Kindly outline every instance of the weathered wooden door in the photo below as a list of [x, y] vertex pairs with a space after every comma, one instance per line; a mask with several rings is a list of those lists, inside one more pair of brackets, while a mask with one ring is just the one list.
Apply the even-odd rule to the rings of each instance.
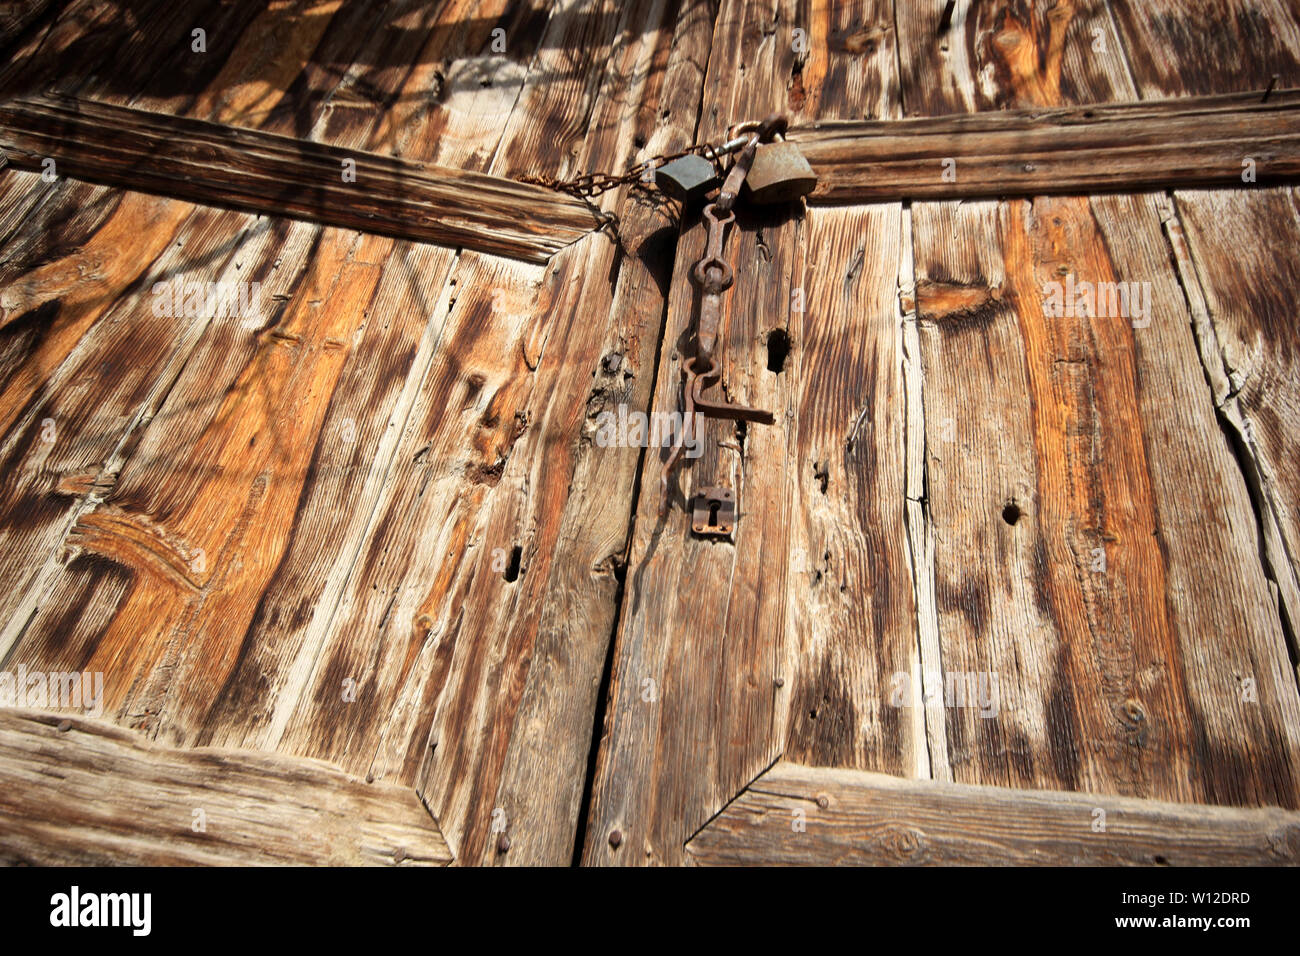
[[[852, 128], [842, 142], [816, 123], [938, 117], [933, 142], [962, 133], [961, 114], [1226, 94], [1300, 85], [1300, 27], [1281, 0], [1186, 2], [681, 2], [195, 3], [40, 2], [3, 27], [0, 204], [0, 574], [0, 660], [6, 673], [103, 675], [95, 715], [40, 702], [0, 714], [0, 807], [22, 824], [0, 839], [4, 859], [279, 859], [512, 864], [1294, 860], [1300, 792], [1300, 710], [1294, 656], [1300, 600], [1294, 299], [1300, 292], [1300, 217], [1291, 188], [1267, 184], [1297, 149], [1281, 132], [1250, 156], [1214, 141], [1214, 188], [1184, 189], [1200, 172], [1131, 161], [1150, 113], [1120, 114], [1099, 159], [1040, 169], [1023, 154], [1069, 138], [1026, 113], [1010, 154], [915, 153], [893, 184], [833, 171], [894, 127]], [[679, 470], [669, 515], [658, 516], [661, 449], [597, 438], [604, 416], [678, 410], [696, 300], [689, 270], [705, 249], [699, 217], [632, 183], [585, 201], [528, 182], [623, 170], [780, 111], [826, 180], [809, 205], [740, 209], [727, 251], [736, 276], [723, 317], [723, 386], [729, 399], [774, 411], [776, 425], [709, 421], [702, 453]], [[687, 502], [709, 485], [733, 489], [739, 516], [730, 540], [692, 534]], [[31, 783], [53, 751], [75, 770], [75, 788]], [[255, 287], [256, 307], [210, 309], [205, 290]]]

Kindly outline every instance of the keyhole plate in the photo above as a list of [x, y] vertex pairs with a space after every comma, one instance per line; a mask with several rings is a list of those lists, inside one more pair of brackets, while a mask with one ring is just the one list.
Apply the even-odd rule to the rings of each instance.
[[735, 526], [735, 498], [732, 489], [721, 487], [711, 487], [703, 489], [697, 493], [694, 499], [692, 519], [692, 529], [696, 534], [715, 536], [730, 536]]

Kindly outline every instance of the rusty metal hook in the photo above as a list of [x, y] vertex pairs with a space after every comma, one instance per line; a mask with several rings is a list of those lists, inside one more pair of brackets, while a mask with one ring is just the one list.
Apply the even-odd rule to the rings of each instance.
[[759, 142], [768, 142], [785, 131], [788, 122], [782, 116], [772, 115], [760, 123], [742, 122], [728, 131], [729, 137], [742, 131], [750, 134], [750, 139], [736, 159], [724, 182], [717, 200], [705, 207], [703, 215], [708, 229], [705, 253], [691, 273], [702, 289], [696, 332], [696, 353], [684, 365], [685, 376], [684, 389], [685, 418], [676, 443], [661, 470], [659, 517], [666, 516], [669, 505], [672, 476], [682, 456], [686, 443], [691, 440], [697, 413], [706, 417], [770, 424], [775, 424], [775, 416], [770, 412], [726, 401], [707, 398], [703, 393], [720, 382], [721, 375], [715, 351], [721, 321], [722, 295], [734, 282], [734, 271], [724, 255], [728, 228], [736, 219], [732, 209], [752, 165]]

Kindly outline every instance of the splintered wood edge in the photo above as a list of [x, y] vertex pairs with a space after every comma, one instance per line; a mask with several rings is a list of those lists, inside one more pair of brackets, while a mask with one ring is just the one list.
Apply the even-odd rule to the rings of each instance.
[[1273, 808], [1249, 809], [1161, 802], [1122, 797], [957, 784], [899, 778], [872, 772], [808, 767], [782, 761], [760, 777], [686, 844], [687, 860], [697, 865], [861, 865], [886, 864], [965, 865], [1293, 865], [1300, 861], [1300, 813]]
[[116, 725], [79, 716], [5, 707], [0, 716], [0, 862], [45, 865], [446, 865], [453, 857], [437, 823], [412, 789], [379, 782], [369, 784], [319, 760], [254, 752], [206, 748], [178, 749], [155, 745]]

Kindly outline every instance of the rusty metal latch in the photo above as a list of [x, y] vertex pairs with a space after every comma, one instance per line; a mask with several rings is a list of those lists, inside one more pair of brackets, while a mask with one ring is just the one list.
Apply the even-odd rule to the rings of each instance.
[[[659, 516], [666, 517], [670, 506], [672, 477], [687, 447], [697, 447], [703, 436], [694, 436], [697, 416], [770, 424], [776, 422], [772, 412], [707, 397], [704, 393], [721, 381], [721, 366], [715, 353], [722, 314], [722, 295], [734, 282], [733, 270], [725, 256], [728, 229], [735, 221], [734, 207], [743, 190], [748, 201], [758, 204], [788, 202], [807, 196], [816, 186], [817, 177], [796, 145], [783, 139], [789, 123], [785, 117], [775, 114], [760, 122], [748, 121], [728, 128], [726, 141], [717, 145], [699, 144], [669, 155], [651, 157], [620, 175], [593, 172], [564, 182], [547, 177], [523, 177], [524, 181], [537, 183], [582, 197], [594, 196], [620, 185], [653, 181], [662, 193], [682, 203], [683, 209], [711, 193], [717, 186], [725, 157], [735, 155], [716, 198], [702, 209], [707, 228], [707, 249], [690, 274], [701, 289], [694, 353], [684, 364], [684, 417], [674, 445], [661, 470]], [[735, 494], [730, 489], [708, 488], [696, 498], [693, 527], [698, 533], [730, 535], [735, 523]], [[701, 501], [707, 505], [707, 514], [700, 515]]]
[[[769, 411], [706, 397], [703, 393], [721, 380], [720, 364], [715, 354], [722, 314], [722, 296], [734, 283], [733, 269], [724, 255], [729, 228], [735, 220], [733, 208], [750, 173], [760, 147], [779, 148], [783, 155], [767, 165], [763, 189], [752, 197], [761, 203], [763, 195], [774, 201], [786, 201], [806, 195], [816, 183], [805, 163], [792, 162], [793, 144], [772, 142], [783, 134], [788, 123], [782, 116], [772, 116], [760, 123], [745, 123], [732, 129], [750, 136], [725, 178], [717, 199], [705, 206], [702, 214], [707, 226], [706, 250], [692, 270], [692, 277], [702, 289], [696, 327], [694, 355], [684, 363], [684, 427], [661, 471], [659, 517], [666, 516], [670, 505], [672, 477], [688, 442], [698, 443], [703, 437], [691, 434], [697, 414], [707, 417], [774, 425], [775, 417]], [[693, 516], [693, 531], [705, 534], [731, 534], [735, 520], [735, 498], [731, 489], [709, 488], [697, 495]]]

